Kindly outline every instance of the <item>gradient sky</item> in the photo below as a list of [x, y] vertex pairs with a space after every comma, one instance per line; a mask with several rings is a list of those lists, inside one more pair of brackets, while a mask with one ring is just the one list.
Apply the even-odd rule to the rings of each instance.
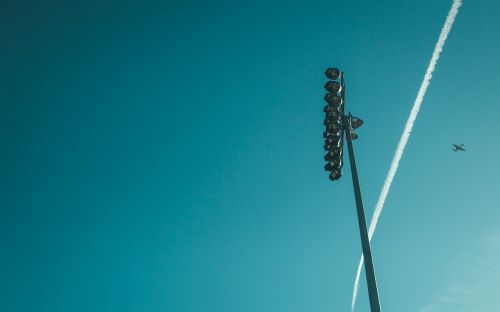
[[[221, 1], [85, 1], [4, 1], [0, 6], [0, 147], [0, 311], [16, 312], [119, 311], [206, 312], [349, 311], [357, 262], [361, 251], [350, 172], [346, 165], [342, 179], [332, 184], [323, 168], [323, 88], [325, 67], [337, 66], [346, 72], [346, 109], [366, 120], [354, 145], [366, 212], [370, 218], [402, 131], [452, 1]], [[500, 3], [492, 0], [464, 1], [441, 56], [386, 203], [372, 246], [381, 302], [384, 311], [500, 311], [500, 201], [498, 197], [500, 164], [498, 83], [500, 68]], [[368, 311], [368, 298], [363, 274], [357, 311]], [[465, 143], [466, 153], [452, 153], [451, 143]]]

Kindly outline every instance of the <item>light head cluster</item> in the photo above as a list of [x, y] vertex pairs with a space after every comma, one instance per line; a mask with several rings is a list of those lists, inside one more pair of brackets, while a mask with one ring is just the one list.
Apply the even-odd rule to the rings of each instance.
[[327, 163], [323, 168], [330, 173], [329, 178], [333, 181], [337, 180], [342, 176], [343, 158], [344, 112], [344, 94], [345, 88], [343, 74], [338, 68], [328, 68], [325, 73], [328, 79], [324, 86], [328, 93], [323, 97], [327, 103], [323, 110], [325, 114], [325, 121], [324, 119], [325, 131], [323, 134], [325, 141], [324, 148], [327, 153], [324, 157], [324, 159]]
[[324, 169], [330, 173], [329, 178], [333, 181], [337, 180], [342, 176], [343, 156], [344, 129], [348, 128], [351, 140], [356, 140], [358, 136], [354, 129], [359, 128], [363, 123], [362, 119], [352, 116], [351, 114], [345, 115], [344, 109], [345, 103], [345, 86], [343, 72], [336, 68], [328, 68], [325, 73], [326, 76], [329, 80], [325, 83], [324, 87], [328, 93], [324, 97], [327, 104], [324, 108], [325, 117], [324, 124], [326, 129], [323, 135], [325, 141], [324, 148], [327, 153], [323, 158], [327, 162]]

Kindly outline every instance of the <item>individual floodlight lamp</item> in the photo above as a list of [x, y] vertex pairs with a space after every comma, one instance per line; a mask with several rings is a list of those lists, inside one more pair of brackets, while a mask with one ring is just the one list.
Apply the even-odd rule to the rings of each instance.
[[342, 160], [341, 158], [337, 158], [333, 160], [328, 162], [327, 163], [324, 167], [325, 171], [327, 171], [331, 172], [342, 167]]
[[328, 120], [330, 119], [325, 119], [324, 123], [327, 127], [327, 131], [332, 132], [337, 132], [341, 131], [343, 127], [342, 126], [338, 121]]
[[351, 117], [351, 125], [352, 129], [356, 129], [360, 127], [363, 123], [363, 120], [357, 117]]
[[328, 161], [324, 168], [327, 171], [331, 171], [336, 168], [340, 168], [343, 166], [342, 157], [343, 159], [342, 155], [336, 155], [333, 159]]
[[326, 130], [329, 132], [338, 133], [335, 135], [339, 135], [340, 136], [342, 131], [344, 127], [342, 123], [340, 122], [335, 122], [327, 120], [326, 125]]
[[337, 110], [331, 109], [333, 110], [327, 111], [325, 115], [328, 120], [333, 120], [339, 122], [340, 122], [341, 112], [340, 112]]
[[337, 81], [327, 81], [324, 86], [324, 87], [328, 92], [337, 93], [340, 91], [341, 91], [341, 86], [339, 82]]
[[337, 168], [337, 169], [332, 170], [329, 176], [329, 179], [332, 181], [338, 180], [342, 175], [342, 170], [341, 168]]
[[327, 151], [328, 151], [338, 146], [334, 145], [331, 145], [327, 143], [325, 143], [324, 146], [324, 150]]
[[340, 70], [337, 68], [328, 68], [325, 72], [325, 74], [329, 79], [336, 80], [340, 78], [342, 74]]
[[337, 158], [342, 158], [343, 154], [343, 149], [340, 147], [335, 147], [331, 149], [330, 149], [326, 155], [325, 153], [324, 160], [327, 161], [331, 161]]
[[337, 147], [340, 146], [341, 142], [341, 136], [336, 135], [332, 135], [325, 139], [325, 144], [333, 147]]
[[351, 128], [350, 135], [352, 140], [355, 140], [359, 137], [356, 132], [352, 129]]
[[324, 98], [326, 102], [327, 102], [335, 107], [337, 107], [343, 104], [343, 102], [342, 97], [336, 94], [332, 93], [327, 93]]
[[339, 131], [332, 131], [331, 129], [327, 129], [324, 133], [323, 131], [323, 137], [326, 139], [331, 137], [336, 138], [336, 137], [340, 137], [342, 133]]

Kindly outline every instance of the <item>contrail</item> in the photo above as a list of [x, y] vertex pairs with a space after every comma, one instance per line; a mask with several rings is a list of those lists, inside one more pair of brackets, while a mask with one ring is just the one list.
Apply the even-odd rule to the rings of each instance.
[[[462, 0], [454, 0], [442, 29], [438, 40], [436, 44], [429, 64], [407, 121], [396, 150], [382, 189], [369, 227], [369, 240], [371, 241], [384, 205], [385, 201], [398, 168], [399, 163], [412, 130], [413, 126], [431, 79], [437, 62], [439, 58], [448, 35], [452, 27], [459, 9], [462, 4]], [[354, 311], [359, 285], [360, 274], [363, 264], [363, 256], [361, 256], [355, 281], [352, 302], [352, 311]]]

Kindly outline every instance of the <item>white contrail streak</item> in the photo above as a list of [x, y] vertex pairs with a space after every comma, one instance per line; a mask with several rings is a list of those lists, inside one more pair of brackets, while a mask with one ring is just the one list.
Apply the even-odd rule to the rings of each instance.
[[[431, 59], [409, 116], [402, 134], [380, 194], [369, 228], [369, 240], [371, 240], [374, 233], [387, 196], [396, 173], [398, 169], [399, 163], [412, 130], [413, 126], [431, 79], [437, 62], [439, 58], [448, 35], [452, 27], [459, 9], [462, 4], [462, 0], [454, 0], [442, 29], [438, 40], [435, 46]], [[363, 256], [361, 256], [355, 281], [352, 302], [352, 311], [354, 311], [359, 285], [360, 274], [363, 264]]]

